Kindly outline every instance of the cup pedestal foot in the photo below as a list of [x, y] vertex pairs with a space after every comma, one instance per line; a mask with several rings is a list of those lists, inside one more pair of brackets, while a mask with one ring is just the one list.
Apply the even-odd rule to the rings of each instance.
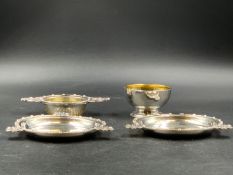
[[154, 108], [149, 108], [149, 113], [147, 114], [154, 115], [159, 115], [160, 113], [158, 110], [158, 108], [156, 108], [152, 107]]
[[154, 108], [148, 107], [150, 108], [143, 107], [139, 106], [141, 107], [136, 107], [134, 113], [133, 111], [130, 115], [133, 117], [137, 117], [149, 115], [156, 115], [160, 114], [158, 110], [158, 108], [152, 107]]

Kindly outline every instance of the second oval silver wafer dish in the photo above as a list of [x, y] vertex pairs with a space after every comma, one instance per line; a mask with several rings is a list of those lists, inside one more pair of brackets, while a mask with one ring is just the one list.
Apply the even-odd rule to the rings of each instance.
[[172, 134], [187, 135], [200, 134], [210, 132], [214, 130], [219, 130], [232, 129], [232, 126], [228, 124], [224, 124], [221, 120], [214, 117], [210, 117], [205, 115], [187, 114], [160, 114], [156, 116], [154, 115], [150, 115], [139, 117], [133, 119], [132, 124], [128, 124], [127, 123], [126, 128], [131, 129], [141, 129], [153, 131], [153, 132], [163, 134]]

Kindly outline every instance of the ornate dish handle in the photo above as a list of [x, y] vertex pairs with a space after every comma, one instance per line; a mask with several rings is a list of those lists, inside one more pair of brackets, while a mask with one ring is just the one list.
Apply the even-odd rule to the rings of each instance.
[[134, 122], [131, 124], [127, 124], [124, 126], [128, 129], [139, 129], [144, 128], [144, 125], [143, 124], [136, 121], [132, 121]]
[[106, 125], [106, 122], [99, 119], [96, 119], [96, 123], [97, 122], [94, 127], [95, 130], [102, 131], [110, 131], [114, 130], [113, 127], [109, 126]]
[[110, 100], [110, 97], [88, 97], [88, 102], [102, 102]]
[[216, 129], [224, 130], [228, 129], [232, 129], [233, 128], [232, 125], [228, 124], [223, 124], [221, 125], [213, 127]]
[[21, 101], [32, 102], [43, 102], [44, 101], [43, 97], [27, 97], [25, 98], [21, 98]]
[[13, 127], [8, 127], [6, 128], [6, 132], [12, 132], [13, 133], [25, 131], [20, 127], [19, 128], [15, 126], [11, 126]]
[[102, 131], [110, 131], [114, 130], [113, 127], [109, 126], [98, 126], [100, 127], [95, 127], [95, 130]]
[[24, 122], [20, 122], [25, 119], [23, 118], [16, 120], [15, 125], [15, 126], [8, 127], [6, 128], [6, 132], [10, 132], [14, 133], [18, 132], [22, 132], [26, 130], [26, 123]]

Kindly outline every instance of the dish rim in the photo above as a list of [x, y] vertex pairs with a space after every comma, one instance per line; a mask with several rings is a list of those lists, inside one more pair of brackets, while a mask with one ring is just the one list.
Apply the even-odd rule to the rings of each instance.
[[[93, 132], [100, 131], [110, 131], [114, 130], [113, 127], [107, 125], [105, 121], [95, 118], [91, 117], [79, 116], [68, 116], [50, 115], [46, 115], [40, 114], [42, 115], [33, 115], [25, 117], [20, 118], [15, 121], [15, 125], [12, 127], [7, 127], [6, 130], [8, 132], [24, 132], [40, 136], [59, 137], [78, 136]], [[41, 130], [36, 130], [32, 128], [27, 128], [28, 121], [36, 119], [37, 120], [44, 119], [48, 118], [59, 119], [72, 120], [82, 120], [93, 121], [93, 128], [89, 128], [86, 130], [82, 132], [77, 132], [77, 130], [64, 132], [49, 132]]]
[[[126, 128], [131, 129], [143, 129], [150, 130], [155, 132], [160, 131], [178, 133], [187, 132], [204, 131], [202, 132], [215, 129], [232, 129], [232, 126], [223, 124], [223, 121], [215, 117], [211, 117], [206, 115], [188, 114], [181, 113], [179, 114], [174, 114], [168, 113], [170, 114], [160, 114], [156, 116], [155, 115], [151, 115], [143, 116], [135, 118], [134, 119], [131, 125], [126, 125]], [[157, 117], [161, 118], [168, 119], [171, 117], [173, 118], [178, 117], [185, 117], [196, 118], [204, 120], [212, 120], [211, 124], [209, 126], [184, 128], [168, 128], [154, 127], [156, 128], [146, 126], [143, 121], [143, 119], [150, 118], [152, 117], [156, 118]]]

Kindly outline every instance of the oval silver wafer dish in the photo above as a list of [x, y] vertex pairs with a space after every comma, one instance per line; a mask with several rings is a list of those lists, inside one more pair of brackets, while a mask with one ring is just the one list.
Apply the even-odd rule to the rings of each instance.
[[43, 115], [37, 115], [33, 116], [23, 117], [21, 118], [16, 120], [15, 125], [11, 127], [7, 127], [6, 130], [7, 132], [11, 132], [15, 133], [22, 132], [39, 136], [48, 137], [71, 137], [80, 136], [98, 131], [112, 131], [113, 129], [112, 127], [107, 125], [106, 122], [99, 119], [97, 119], [90, 117], [71, 116], [67, 116]]
[[223, 121], [214, 117], [210, 117], [205, 115], [187, 114], [159, 114], [161, 115], [138, 116], [138, 117], [133, 119], [132, 124], [128, 124], [127, 123], [126, 128], [131, 129], [141, 129], [153, 131], [153, 132], [163, 134], [185, 134], [183, 135], [192, 134], [198, 134], [210, 132], [214, 130], [219, 130], [232, 129], [232, 126], [228, 124], [227, 125], [223, 123]]

